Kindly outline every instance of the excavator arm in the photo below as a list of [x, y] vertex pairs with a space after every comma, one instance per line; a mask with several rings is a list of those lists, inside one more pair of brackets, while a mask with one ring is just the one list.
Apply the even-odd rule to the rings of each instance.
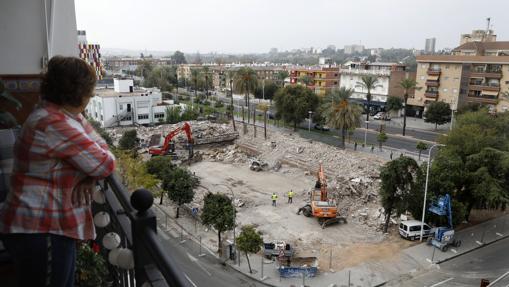
[[182, 127], [179, 127], [172, 131], [167, 135], [165, 137], [163, 145], [160, 149], [158, 148], [154, 148], [148, 151], [152, 154], [158, 154], [163, 155], [167, 154], [168, 150], [170, 147], [171, 142], [176, 135], [182, 131], [186, 132], [187, 139], [189, 144], [193, 144], [194, 142], [192, 135], [191, 127], [189, 123], [186, 122]]

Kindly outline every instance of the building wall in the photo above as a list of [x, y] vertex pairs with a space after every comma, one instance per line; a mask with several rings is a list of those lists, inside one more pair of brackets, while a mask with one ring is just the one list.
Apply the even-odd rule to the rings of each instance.
[[131, 89], [134, 88], [134, 81], [131, 79], [114, 79], [114, 88], [115, 92], [123, 93], [127, 93], [131, 92]]
[[[509, 92], [509, 65], [503, 65], [502, 68], [502, 77], [500, 80], [500, 92]], [[496, 107], [497, 112], [505, 112], [509, 111], [509, 98], [499, 95], [499, 101]]]
[[[51, 58], [54, 55], [77, 56], [77, 44], [74, 0], [47, 0], [48, 6], [45, 15], [44, 1], [22, 0], [2, 0], [0, 3], [0, 75], [4, 74], [39, 74], [42, 69], [43, 57], [47, 57]], [[46, 30], [46, 19], [48, 20], [50, 41], [49, 49], [51, 53], [48, 53]]]
[[[401, 81], [406, 78], [415, 79], [416, 79], [416, 72], [398, 71], [391, 71], [389, 82], [389, 91], [388, 95], [403, 98], [404, 96], [404, 90], [401, 86]], [[409, 98], [415, 97], [414, 96], [415, 91], [413, 90], [412, 90], [408, 92], [409, 94]]]

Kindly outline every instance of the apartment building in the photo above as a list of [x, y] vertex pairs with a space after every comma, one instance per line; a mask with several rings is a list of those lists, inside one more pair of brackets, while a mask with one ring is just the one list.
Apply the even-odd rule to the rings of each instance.
[[[317, 95], [322, 96], [326, 94], [326, 92], [339, 87], [339, 67], [310, 67], [306, 68], [294, 68], [290, 70], [290, 84], [300, 84], [305, 85], [309, 88], [313, 90]], [[311, 83], [305, 83], [302, 81], [305, 77], [309, 77]]]
[[[354, 90], [352, 98], [362, 103], [366, 104], [367, 100], [367, 90], [360, 85], [363, 76], [375, 76], [378, 80], [376, 87], [370, 91], [372, 96], [371, 103], [372, 108], [379, 109], [384, 107], [388, 97], [391, 96], [403, 97], [404, 91], [400, 86], [400, 82], [406, 78], [414, 78], [416, 73], [407, 71], [406, 66], [398, 63], [390, 63], [376, 62], [372, 63], [358, 62], [347, 62], [340, 70], [340, 87]], [[410, 91], [410, 96], [412, 96], [413, 91]]]
[[162, 95], [158, 89], [148, 89], [135, 87], [132, 79], [114, 79], [114, 87], [102, 88], [97, 88], [94, 96], [90, 101], [86, 108], [87, 115], [99, 122], [104, 127], [120, 126], [153, 124], [158, 122], [164, 120], [166, 108], [173, 103], [167, 103], [162, 101]]
[[476, 104], [487, 106], [493, 111], [504, 112], [509, 109], [509, 100], [501, 94], [509, 90], [509, 42], [468, 42], [454, 49], [452, 55], [420, 56], [416, 57], [418, 63], [417, 72], [417, 84], [424, 88], [415, 92], [415, 97], [409, 100], [409, 104], [422, 109], [431, 101], [443, 101], [449, 103], [453, 110], [468, 104]]
[[104, 68], [114, 74], [124, 74], [135, 71], [140, 64], [144, 62], [148, 62], [155, 66], [156, 65], [168, 65], [172, 64], [171, 58], [164, 58], [142, 57], [119, 57], [113, 56], [115, 57], [110, 57], [104, 58]]
[[97, 77], [100, 81], [105, 74], [104, 68], [101, 60], [100, 45], [96, 44], [89, 44], [86, 35], [86, 31], [82, 30], [77, 30], [78, 43], [79, 57], [88, 63], [93, 67], [96, 72]]
[[489, 29], [485, 30], [474, 30], [469, 34], [462, 34], [460, 40], [460, 45], [471, 42], [495, 42], [497, 36], [495, 35], [493, 30]]
[[365, 49], [366, 48], [362, 45], [358, 45], [354, 44], [352, 45], [345, 45], [344, 48], [344, 54], [348, 54], [359, 53], [363, 53]]
[[425, 47], [424, 52], [427, 54], [431, 54], [435, 53], [436, 38], [429, 38], [425, 40]]

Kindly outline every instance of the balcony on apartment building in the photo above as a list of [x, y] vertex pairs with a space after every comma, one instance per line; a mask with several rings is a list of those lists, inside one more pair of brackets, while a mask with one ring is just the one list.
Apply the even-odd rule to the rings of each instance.
[[438, 90], [426, 90], [424, 94], [424, 95], [426, 98], [430, 98], [434, 99], [438, 98]]
[[500, 90], [500, 86], [499, 82], [488, 82], [480, 80], [471, 80], [469, 83], [469, 90], [472, 91], [488, 91], [493, 92], [497, 94]]
[[498, 92], [488, 91], [469, 91], [469, 92], [467, 96], [467, 102], [475, 103], [488, 104], [495, 104], [495, 106], [498, 102]]
[[427, 70], [427, 75], [430, 76], [440, 76], [441, 72], [441, 69], [436, 67], [432, 67]]
[[473, 66], [470, 75], [471, 78], [486, 78], [501, 79], [502, 77], [502, 69], [500, 65], [479, 65], [477, 66]]

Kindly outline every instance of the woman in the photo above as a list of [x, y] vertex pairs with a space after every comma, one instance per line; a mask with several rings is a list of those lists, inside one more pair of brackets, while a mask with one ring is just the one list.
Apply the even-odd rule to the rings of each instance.
[[3, 233], [2, 239], [15, 262], [20, 286], [73, 286], [76, 255], [76, 240], [87, 240], [96, 238], [90, 206], [91, 193], [95, 187], [95, 180], [107, 177], [115, 170], [114, 156], [109, 152], [104, 140], [96, 134], [91, 126], [81, 114], [84, 110], [93, 94], [96, 81], [95, 71], [85, 62], [77, 58], [56, 56], [49, 61], [47, 71], [43, 78], [41, 86], [42, 101], [25, 122], [14, 148], [14, 166], [11, 179], [11, 189], [0, 212], [0, 233]]

